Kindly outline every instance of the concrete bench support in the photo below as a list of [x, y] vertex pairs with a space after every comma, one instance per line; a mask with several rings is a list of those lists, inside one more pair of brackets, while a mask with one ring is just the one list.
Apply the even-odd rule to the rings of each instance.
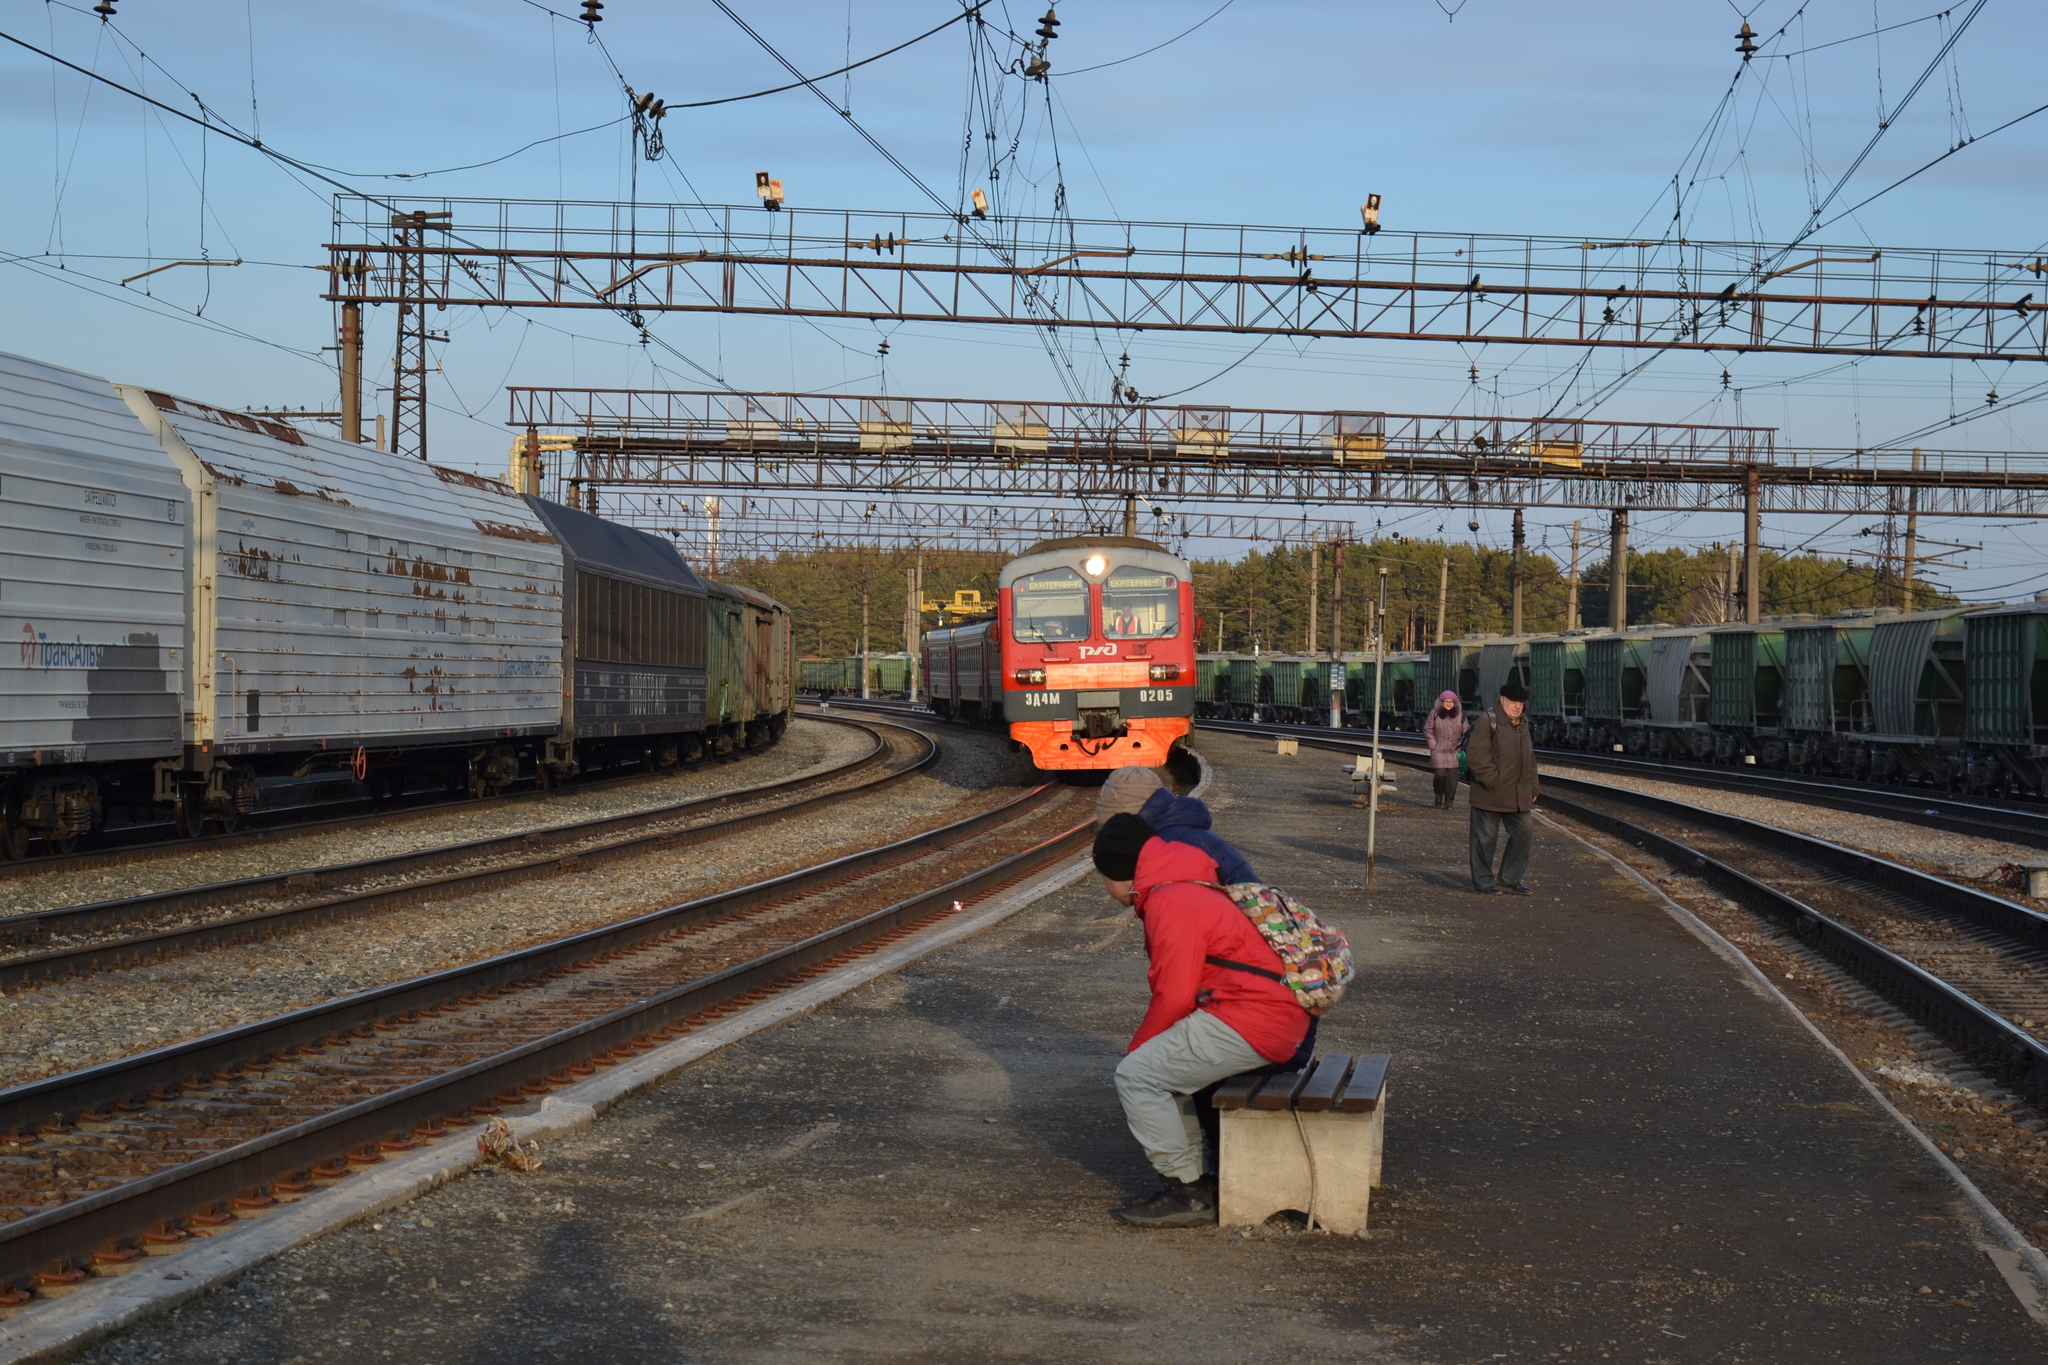
[[1214, 1102], [1220, 1112], [1219, 1219], [1225, 1225], [1257, 1225], [1279, 1212], [1293, 1210], [1312, 1215], [1314, 1225], [1339, 1234], [1361, 1233], [1367, 1226], [1371, 1189], [1380, 1183], [1385, 1107], [1386, 1056], [1320, 1055], [1306, 1071], [1234, 1077], [1218, 1088]]

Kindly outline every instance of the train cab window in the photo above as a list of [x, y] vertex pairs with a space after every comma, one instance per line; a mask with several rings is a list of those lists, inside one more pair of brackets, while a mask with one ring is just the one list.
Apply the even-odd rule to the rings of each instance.
[[1179, 581], [1173, 573], [1119, 565], [1105, 578], [1102, 594], [1102, 616], [1104, 635], [1110, 639], [1151, 639], [1171, 637], [1177, 633], [1179, 621]]
[[1089, 635], [1088, 585], [1081, 575], [1071, 568], [1058, 568], [1020, 578], [1012, 584], [1013, 638], [1019, 643], [1047, 643], [1088, 639]]

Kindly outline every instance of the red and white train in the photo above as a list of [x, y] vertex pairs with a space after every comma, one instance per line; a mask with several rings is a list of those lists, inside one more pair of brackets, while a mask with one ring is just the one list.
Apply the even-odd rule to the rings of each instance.
[[923, 641], [923, 672], [929, 704], [940, 715], [1007, 726], [1010, 736], [1043, 770], [1099, 770], [1127, 766], [1159, 766], [1190, 732], [1194, 707], [1196, 638], [1192, 580], [1187, 562], [1153, 542], [1133, 537], [1085, 536], [1042, 542], [1003, 567], [995, 619], [932, 632]]

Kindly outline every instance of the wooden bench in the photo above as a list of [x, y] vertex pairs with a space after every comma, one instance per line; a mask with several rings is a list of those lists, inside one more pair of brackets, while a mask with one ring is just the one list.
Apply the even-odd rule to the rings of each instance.
[[1307, 1213], [1312, 1225], [1346, 1235], [1365, 1230], [1371, 1189], [1380, 1184], [1388, 1057], [1381, 1055], [1318, 1054], [1305, 1070], [1243, 1074], [1226, 1080], [1214, 1091], [1213, 1107], [1220, 1111], [1219, 1222], [1228, 1225], [1255, 1225], [1286, 1209]]

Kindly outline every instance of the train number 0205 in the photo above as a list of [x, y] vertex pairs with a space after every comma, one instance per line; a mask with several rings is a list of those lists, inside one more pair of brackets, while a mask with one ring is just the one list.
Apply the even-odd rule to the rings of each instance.
[[1140, 689], [1139, 700], [1143, 703], [1162, 703], [1171, 704], [1175, 699], [1173, 689]]

